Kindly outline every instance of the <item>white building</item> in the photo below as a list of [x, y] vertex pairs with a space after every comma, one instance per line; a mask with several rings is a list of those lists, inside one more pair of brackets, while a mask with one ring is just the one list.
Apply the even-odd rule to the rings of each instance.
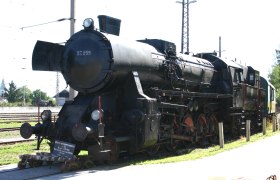
[[57, 93], [53, 98], [57, 99], [56, 100], [56, 105], [59, 106], [63, 106], [64, 103], [69, 100], [69, 92], [66, 90], [61, 91], [58, 95]]

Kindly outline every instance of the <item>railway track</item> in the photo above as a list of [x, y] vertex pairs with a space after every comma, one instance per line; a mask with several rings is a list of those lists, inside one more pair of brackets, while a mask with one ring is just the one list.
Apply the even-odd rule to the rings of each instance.
[[[0, 133], [7, 132], [19, 132], [20, 128], [19, 126], [22, 125], [19, 123], [32, 122], [38, 122], [38, 113], [36, 112], [32, 113], [0, 113], [0, 124], [14, 123], [18, 123], [18, 125], [14, 125], [19, 127], [10, 127], [0, 128]], [[36, 140], [35, 138], [27, 139], [9, 139], [1, 138], [0, 143], [0, 145], [4, 145], [13, 144], [17, 143], [28, 142]], [[56, 119], [58, 112], [54, 112], [53, 115], [54, 118], [52, 119]]]
[[12, 128], [0, 128], [0, 132], [14, 131], [16, 131], [20, 130], [20, 127], [14, 127]]
[[8, 141], [0, 141], [0, 145], [6, 145], [18, 143], [25, 142], [30, 142], [36, 140], [35, 138], [33, 139], [23, 139]]
[[[34, 113], [36, 112], [32, 113], [0, 113], [0, 124], [13, 123], [17, 123], [34, 122], [38, 122], [38, 113]], [[20, 129], [20, 127], [9, 127], [7, 128], [0, 128], [0, 132], [15, 131], [19, 131]], [[53, 120], [55, 120], [58, 116], [58, 112], [55, 112], [51, 115], [53, 115]]]
[[38, 122], [38, 118], [37, 120], [23, 119], [20, 119], [16, 120], [0, 120], [0, 124], [9, 123], [17, 123], [32, 122]]
[[[10, 122], [19, 122], [24, 121], [22, 122], [29, 121], [34, 121], [38, 120], [38, 113], [36, 112], [32, 113], [0, 113], [0, 123], [2, 123], [6, 121], [6, 120]], [[52, 112], [52, 117], [56, 118], [58, 116], [58, 112]]]

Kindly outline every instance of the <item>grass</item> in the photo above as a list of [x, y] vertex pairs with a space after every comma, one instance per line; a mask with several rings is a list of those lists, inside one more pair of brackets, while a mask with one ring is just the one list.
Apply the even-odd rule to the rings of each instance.
[[[10, 138], [21, 137], [19, 131], [3, 131], [5, 132], [0, 132], [0, 139]], [[10, 128], [19, 127], [24, 123], [12, 123], [8, 122], [6, 123], [0, 123], [0, 128]]]
[[[21, 125], [24, 123], [20, 122], [10, 122], [7, 120], [6, 119], [6, 123], [0, 123], [0, 128], [8, 128], [21, 127]], [[33, 127], [37, 122], [30, 122], [30, 123]]]
[[[38, 150], [35, 150], [37, 146], [36, 145], [36, 141], [33, 142], [19, 143], [11, 145], [0, 146], [0, 165], [14, 164], [19, 162], [19, 155], [26, 154], [33, 154]], [[49, 152], [49, 147], [45, 141], [43, 141], [41, 146], [40, 151]]]
[[[22, 127], [20, 126], [24, 123], [20, 122], [9, 122], [9, 120], [0, 120], [0, 128], [7, 128]], [[5, 132], [0, 132], [0, 139], [8, 138], [21, 137], [19, 131], [3, 131]], [[28, 122], [33, 126], [38, 122]], [[1, 123], [4, 121], [6, 123]]]
[[5, 132], [0, 132], [0, 139], [10, 138], [14, 138], [21, 137], [20, 132], [18, 131], [3, 131]]

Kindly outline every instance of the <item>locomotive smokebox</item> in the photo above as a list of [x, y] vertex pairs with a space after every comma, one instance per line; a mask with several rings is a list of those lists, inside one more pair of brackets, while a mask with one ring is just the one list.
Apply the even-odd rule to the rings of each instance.
[[109, 34], [113, 34], [114, 35], [119, 36], [120, 30], [120, 28], [121, 20], [119, 19], [104, 15], [99, 15], [98, 17], [99, 23], [99, 27], [101, 31], [101, 32], [105, 32]]

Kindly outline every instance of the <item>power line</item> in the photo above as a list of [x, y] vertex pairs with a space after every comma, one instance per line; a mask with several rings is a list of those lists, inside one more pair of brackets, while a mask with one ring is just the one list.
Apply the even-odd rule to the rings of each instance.
[[19, 28], [22, 30], [27, 28], [31, 28], [34, 27], [48, 24], [52, 23], [59, 22], [67, 20], [71, 20], [74, 18], [63, 18], [53, 21], [43, 23], [27, 26]]

